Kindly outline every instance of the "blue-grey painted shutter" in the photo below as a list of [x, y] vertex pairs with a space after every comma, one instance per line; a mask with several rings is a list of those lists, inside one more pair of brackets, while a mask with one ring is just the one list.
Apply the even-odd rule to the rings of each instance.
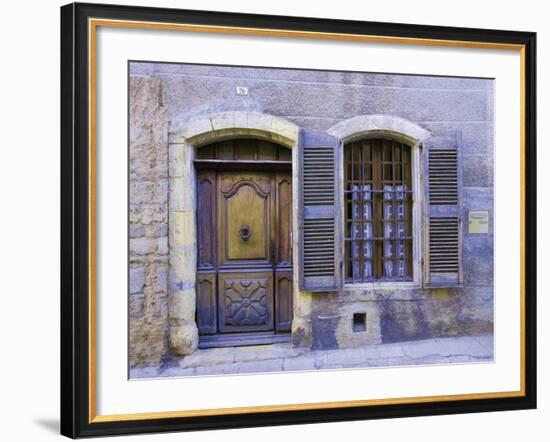
[[424, 282], [427, 287], [454, 287], [462, 285], [462, 185], [461, 134], [458, 130], [442, 134], [436, 134], [424, 142], [425, 186], [427, 199], [426, 234], [426, 247], [424, 255]]
[[339, 269], [341, 260], [338, 253], [340, 241], [337, 228], [338, 212], [338, 154], [340, 143], [339, 139], [324, 133], [308, 129], [301, 129], [299, 154], [300, 160], [300, 274], [300, 288], [309, 291], [326, 291], [337, 290], [340, 286]]

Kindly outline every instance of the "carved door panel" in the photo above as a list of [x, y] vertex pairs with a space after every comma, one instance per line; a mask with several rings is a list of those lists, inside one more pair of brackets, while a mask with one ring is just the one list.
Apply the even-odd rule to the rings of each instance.
[[198, 267], [197, 280], [197, 323], [201, 336], [243, 332], [243, 340], [246, 333], [289, 332], [291, 328], [293, 307], [292, 294], [292, 220], [292, 182], [290, 173], [219, 171], [201, 171], [197, 176]]
[[219, 320], [220, 332], [237, 332], [268, 331], [273, 330], [273, 276], [271, 272], [266, 273], [258, 272], [249, 272], [245, 273], [219, 273], [219, 280], [218, 300], [219, 312]]
[[219, 270], [238, 269], [249, 268], [253, 270], [264, 269], [272, 270], [272, 250], [274, 239], [275, 215], [273, 181], [272, 176], [267, 173], [247, 173], [227, 172], [219, 174], [218, 206], [219, 258]]
[[273, 330], [274, 321], [273, 258], [275, 242], [275, 202], [272, 175], [267, 173], [224, 172], [219, 174], [218, 209], [219, 231], [219, 259], [218, 320], [220, 332], [251, 331], [266, 331]]

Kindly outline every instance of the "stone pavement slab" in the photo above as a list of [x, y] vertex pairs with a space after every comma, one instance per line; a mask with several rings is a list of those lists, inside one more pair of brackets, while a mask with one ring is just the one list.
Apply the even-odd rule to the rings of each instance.
[[312, 350], [304, 347], [294, 348], [290, 343], [241, 347], [202, 349], [186, 357], [168, 357], [160, 367], [137, 367], [131, 369], [130, 375], [131, 379], [146, 378], [195, 376], [294, 371], [345, 368], [378, 367], [457, 363], [492, 362], [494, 357], [493, 336], [462, 336], [370, 345], [355, 348], [328, 350]]

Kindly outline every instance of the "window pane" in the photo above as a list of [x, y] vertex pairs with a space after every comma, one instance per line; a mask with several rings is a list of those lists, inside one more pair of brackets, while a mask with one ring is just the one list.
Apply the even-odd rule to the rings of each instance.
[[401, 281], [412, 280], [412, 206], [410, 148], [403, 144], [386, 140], [375, 140], [371, 139], [346, 145], [344, 154], [345, 166], [345, 203], [346, 217], [345, 250], [346, 280], [350, 282], [389, 281]]

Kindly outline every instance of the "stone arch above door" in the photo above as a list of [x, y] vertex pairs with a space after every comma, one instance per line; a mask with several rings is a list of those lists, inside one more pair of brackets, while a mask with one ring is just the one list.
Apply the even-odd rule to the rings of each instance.
[[[193, 164], [195, 149], [204, 145], [233, 138], [254, 138], [271, 141], [282, 145], [292, 150], [293, 165], [297, 162], [297, 149], [299, 134], [299, 126], [283, 118], [257, 112], [239, 111], [231, 111], [219, 113], [204, 114], [190, 118], [182, 118], [174, 120], [169, 134], [169, 187], [168, 191], [169, 241], [169, 342], [171, 350], [177, 355], [191, 354], [198, 347], [198, 329], [195, 321], [196, 299], [197, 243], [196, 208], [196, 178]], [[297, 178], [297, 169], [293, 166], [293, 181]], [[293, 213], [293, 225], [297, 226], [295, 218], [297, 214]], [[293, 237], [299, 237], [295, 231]], [[292, 198], [297, 201], [297, 194]]]
[[240, 111], [231, 111], [219, 113], [206, 114], [188, 119], [174, 122], [169, 137], [169, 143], [187, 143], [195, 147], [221, 140], [240, 137], [252, 137], [271, 141], [282, 144], [290, 148], [296, 147], [298, 141], [299, 127], [295, 124], [283, 118], [258, 112]]

